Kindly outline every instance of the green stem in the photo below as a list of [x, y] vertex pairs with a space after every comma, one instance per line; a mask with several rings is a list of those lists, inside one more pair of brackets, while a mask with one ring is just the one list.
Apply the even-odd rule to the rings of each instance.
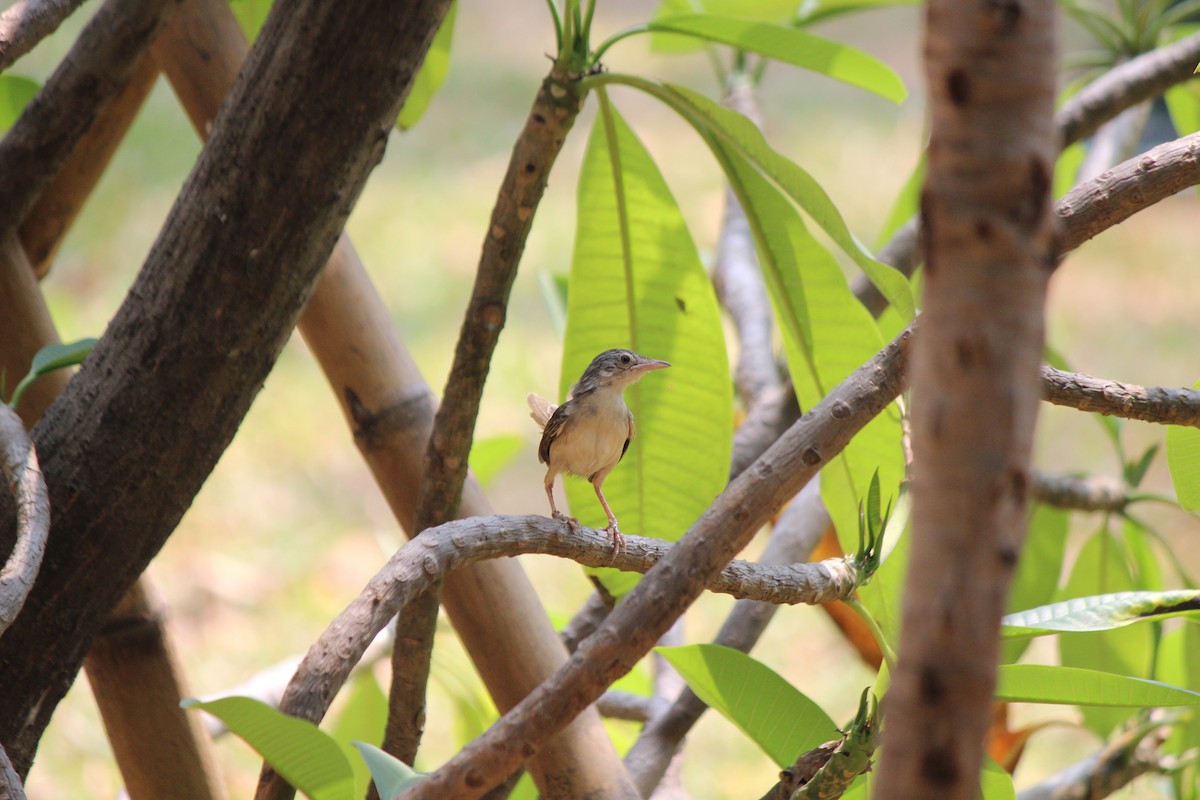
[[890, 674], [895, 674], [896, 655], [888, 643], [877, 621], [856, 597], [850, 596], [842, 601], [854, 611], [868, 627], [879, 647]]

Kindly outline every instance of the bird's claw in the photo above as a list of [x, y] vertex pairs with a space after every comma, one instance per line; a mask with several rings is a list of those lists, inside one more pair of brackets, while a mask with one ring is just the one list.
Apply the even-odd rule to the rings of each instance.
[[558, 511], [553, 511], [552, 518], [559, 521], [565, 522], [572, 533], [577, 534], [580, 532], [580, 524], [578, 520], [563, 513]]
[[625, 540], [615, 521], [608, 526], [606, 530], [612, 537], [613, 542], [612, 555], [612, 561], [615, 561], [617, 556], [625, 546]]

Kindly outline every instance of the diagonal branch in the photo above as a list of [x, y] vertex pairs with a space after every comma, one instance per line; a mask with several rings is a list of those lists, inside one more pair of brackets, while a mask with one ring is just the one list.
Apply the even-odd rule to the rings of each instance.
[[43, 189], [54, 177], [105, 106], [125, 85], [150, 44], [180, 0], [107, 0], [85, 27], [67, 55], [0, 144], [0, 175], [4, 176], [5, 190], [0, 196], [0, 226], [15, 227], [21, 223]]
[[52, 34], [67, 17], [81, 4], [84, 0], [19, 0], [0, 14], [0, 72], [6, 70], [44, 38]]
[[1097, 378], [1081, 373], [1064, 372], [1049, 366], [1041, 366], [1043, 398], [1056, 405], [1067, 406], [1084, 411], [1163, 424], [1200, 427], [1200, 391], [1182, 388], [1145, 387]]
[[1131, 498], [1119, 481], [1102, 478], [1090, 478], [1068, 475], [1051, 475], [1035, 469], [1032, 473], [1033, 483], [1033, 500], [1058, 508], [1090, 512], [1120, 513], [1129, 505]]
[[518, 766], [538, 744], [591, 704], [613, 680], [629, 671], [771, 515], [807, 483], [827, 460], [835, 456], [864, 424], [892, 402], [901, 390], [911, 335], [907, 329], [874, 358], [854, 372], [796, 424], [752, 466], [729, 485], [685, 535], [617, 607], [596, 633], [584, 641], [562, 669], [436, 772], [404, 795], [407, 800], [428, 800], [445, 797], [476, 798]]
[[0, 470], [16, 506], [17, 542], [0, 572], [0, 637], [5, 632], [19, 614], [32, 587], [41, 565], [49, 532], [50, 512], [46, 486], [39, 468], [37, 454], [21, 420], [12, 409], [0, 402]]

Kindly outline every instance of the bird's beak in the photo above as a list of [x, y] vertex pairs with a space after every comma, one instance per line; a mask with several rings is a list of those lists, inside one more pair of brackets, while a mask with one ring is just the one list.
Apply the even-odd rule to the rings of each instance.
[[668, 362], [660, 360], [646, 360], [636, 365], [634, 368], [638, 373], [667, 368], [671, 366]]

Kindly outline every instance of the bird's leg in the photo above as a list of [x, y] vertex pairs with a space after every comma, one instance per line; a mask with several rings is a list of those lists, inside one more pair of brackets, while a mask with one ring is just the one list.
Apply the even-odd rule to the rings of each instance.
[[577, 520], [557, 510], [553, 494], [553, 479], [545, 484], [545, 488], [552, 512], [551, 517], [556, 520], [565, 522], [573, 533], [579, 533], [579, 524]]
[[624, 538], [619, 530], [617, 520], [610, 508], [602, 492], [600, 482], [593, 483], [593, 485], [599, 500], [608, 518], [609, 522], [607, 530], [613, 538], [613, 547], [612, 556], [614, 560], [625, 544]]

